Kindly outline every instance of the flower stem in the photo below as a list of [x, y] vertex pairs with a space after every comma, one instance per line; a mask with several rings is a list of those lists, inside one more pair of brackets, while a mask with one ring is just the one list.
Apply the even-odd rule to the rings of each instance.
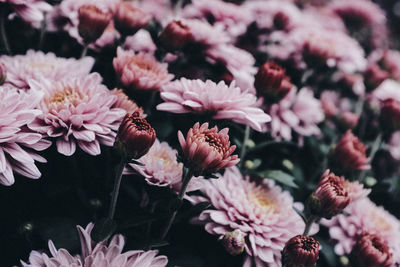
[[243, 165], [245, 156], [246, 156], [247, 143], [249, 139], [250, 135], [250, 126], [247, 125], [245, 131], [243, 140], [240, 153], [240, 160], [239, 167], [241, 168]]
[[0, 14], [0, 32], [3, 45], [6, 51], [9, 55], [12, 55], [12, 52], [10, 47], [5, 29], [6, 10], [4, 7], [3, 7]]
[[45, 35], [46, 31], [47, 24], [46, 23], [46, 15], [45, 13], [45, 17], [41, 23], [40, 35], [39, 40], [38, 46], [38, 50], [41, 50], [43, 45]]
[[[374, 158], [377, 151], [378, 151], [382, 144], [382, 133], [379, 133], [374, 142], [371, 148], [371, 150], [369, 156], [370, 162], [372, 162]], [[362, 181], [365, 175], [366, 171], [364, 170], [363, 170], [358, 177], [358, 181]]]
[[84, 44], [81, 54], [80, 58], [82, 59], [83, 58], [86, 56], [88, 49], [88, 44]]
[[[182, 186], [178, 195], [178, 198], [181, 203], [182, 201], [190, 181], [193, 176], [193, 171], [190, 169], [188, 169], [188, 170], [182, 181]], [[178, 209], [177, 209], [173, 211], [168, 220], [161, 235], [161, 240], [165, 239], [174, 221], [178, 211]]]
[[116, 167], [116, 171], [115, 175], [114, 186], [112, 194], [112, 197], [109, 210], [108, 217], [108, 218], [112, 220], [114, 218], [117, 201], [119, 193], [120, 186], [122, 179], [122, 175], [125, 165], [125, 159], [122, 159], [118, 165]]
[[306, 223], [306, 224], [303, 234], [305, 236], [307, 236], [308, 235], [312, 225], [317, 219], [317, 217], [312, 215], [310, 216], [309, 217]]

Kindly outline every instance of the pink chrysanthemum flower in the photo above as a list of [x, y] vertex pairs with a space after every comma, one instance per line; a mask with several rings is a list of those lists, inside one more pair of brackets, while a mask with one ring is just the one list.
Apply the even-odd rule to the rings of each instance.
[[38, 116], [34, 121], [28, 125], [31, 129], [55, 139], [58, 152], [65, 155], [69, 156], [75, 153], [77, 144], [84, 151], [91, 155], [96, 155], [100, 154], [100, 144], [112, 146], [119, 124], [126, 112], [121, 108], [111, 108], [117, 98], [102, 84], [100, 74], [94, 73], [85, 77], [72, 79], [61, 82], [56, 82], [45, 80], [40, 82], [32, 81], [30, 83], [31, 88], [44, 91], [45, 95], [39, 105], [43, 113]]
[[[147, 154], [137, 160], [138, 161], [144, 164], [144, 166], [133, 164], [129, 164], [124, 171], [124, 174], [139, 174], [144, 177], [148, 184], [163, 187], [168, 187], [177, 194], [182, 187], [182, 176], [183, 164], [177, 162], [177, 151], [173, 149], [165, 142], [159, 142], [157, 139]], [[190, 183], [186, 192], [197, 190], [200, 185], [197, 179], [193, 179]]]
[[329, 228], [330, 237], [338, 242], [335, 246], [335, 252], [339, 255], [349, 254], [357, 240], [357, 236], [363, 232], [367, 232], [371, 234], [377, 234], [389, 247], [393, 255], [396, 262], [400, 264], [400, 223], [397, 218], [396, 218], [382, 207], [379, 207], [368, 198], [363, 198], [350, 204], [345, 210], [349, 215], [340, 214], [334, 217], [330, 220], [322, 220], [322, 224]]
[[293, 131], [297, 133], [300, 137], [305, 136], [317, 135], [320, 134], [320, 128], [316, 125], [324, 120], [324, 113], [320, 101], [313, 96], [313, 92], [307, 88], [303, 88], [298, 93], [292, 89], [279, 103], [271, 105], [269, 109], [269, 112], [272, 118], [271, 122], [268, 129], [270, 130], [273, 137], [278, 140], [282, 139], [287, 140], [291, 140]]
[[124, 51], [120, 46], [117, 50], [117, 57], [114, 58], [113, 65], [116, 72], [123, 85], [132, 89], [139, 90], [149, 90], [158, 91], [164, 85], [173, 79], [174, 75], [168, 73], [168, 65], [165, 63], [159, 63], [152, 55], [141, 53], [135, 54], [135, 51]]
[[40, 51], [29, 50], [26, 55], [6, 56], [1, 56], [0, 60], [6, 67], [7, 77], [5, 82], [11, 84], [20, 89], [28, 89], [29, 87], [28, 82], [30, 79], [37, 80], [44, 78], [54, 81], [58, 81], [75, 77], [82, 77], [87, 75], [93, 67], [94, 59], [89, 56], [79, 60], [72, 58], [66, 58], [56, 57], [52, 52], [45, 54]]
[[25, 21], [30, 23], [34, 23], [37, 27], [44, 18], [44, 14], [52, 10], [52, 6], [45, 1], [37, 0], [0, 0], [0, 3], [6, 3], [10, 4], [13, 9], [16, 13], [19, 16]]
[[90, 234], [93, 228], [93, 224], [91, 223], [84, 229], [77, 225], [81, 246], [81, 255], [72, 256], [66, 249], [56, 249], [52, 241], [48, 243], [51, 256], [37, 251], [31, 251], [29, 258], [29, 264], [21, 261], [22, 267], [98, 267], [102, 266], [113, 267], [165, 267], [169, 260], [164, 256], [157, 256], [158, 252], [157, 250], [144, 251], [140, 250], [133, 250], [122, 253], [125, 243], [124, 237], [121, 235], [117, 235], [113, 236], [110, 242], [104, 241], [96, 244], [91, 238]]
[[248, 125], [257, 131], [261, 131], [263, 124], [270, 121], [270, 117], [257, 106], [257, 99], [255, 95], [243, 91], [232, 82], [229, 87], [222, 81], [217, 84], [209, 80], [205, 82], [198, 80], [190, 80], [183, 78], [163, 87], [161, 91], [161, 96], [165, 102], [158, 105], [156, 109], [176, 113], [199, 113], [197, 114], [211, 113], [213, 119], [228, 119], [238, 123]]
[[200, 20], [194, 19], [185, 19], [181, 20], [183, 24], [189, 27], [191, 31], [194, 43], [207, 47], [211, 47], [220, 44], [228, 43], [230, 41], [230, 37], [224, 32], [222, 25], [217, 25], [213, 26], [206, 22]]
[[41, 112], [36, 107], [44, 94], [36, 91], [24, 92], [10, 86], [0, 86], [0, 184], [8, 186], [14, 184], [14, 172], [29, 178], [36, 179], [42, 175], [35, 164], [35, 161], [42, 162], [47, 162], [44, 158], [36, 154], [33, 150], [40, 151], [49, 147], [52, 143], [43, 139], [41, 134], [30, 131], [25, 125], [32, 122]]
[[[251, 266], [252, 256], [257, 266], [280, 266], [281, 252], [288, 240], [294, 236], [301, 233], [304, 229], [305, 225], [302, 219], [293, 209], [293, 199], [288, 192], [283, 191], [270, 180], [265, 179], [259, 183], [253, 181], [248, 177], [243, 178], [239, 170], [235, 167], [226, 170], [223, 176], [216, 180], [204, 180], [202, 191], [208, 201], [210, 201], [214, 208], [203, 211], [198, 217], [198, 221], [205, 224], [205, 228], [207, 232], [222, 237], [227, 233], [238, 229], [245, 234], [245, 250], [248, 255], [245, 262], [244, 266]], [[196, 202], [205, 201], [202, 197], [194, 201]]]
[[124, 50], [132, 50], [136, 52], [142, 52], [153, 55], [157, 48], [153, 41], [149, 32], [141, 28], [138, 32], [131, 36], [128, 36], [125, 41], [123, 46]]

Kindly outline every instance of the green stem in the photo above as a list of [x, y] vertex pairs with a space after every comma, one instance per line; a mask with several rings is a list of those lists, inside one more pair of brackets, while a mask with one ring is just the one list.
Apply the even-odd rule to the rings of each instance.
[[[190, 181], [193, 176], [193, 171], [190, 169], [189, 168], [182, 182], [182, 186], [178, 195], [178, 198], [181, 203], [182, 201]], [[177, 214], [178, 210], [174, 210], [176, 211], [173, 211], [168, 220], [161, 235], [161, 240], [164, 240], [168, 233], [174, 221]]]
[[305, 236], [309, 235], [309, 232], [313, 223], [317, 220], [317, 217], [312, 215], [308, 218], [308, 219], [306, 223], [306, 224], [303, 234]]
[[43, 17], [45, 17], [41, 23], [40, 36], [38, 46], [38, 50], [41, 50], [43, 45], [45, 35], [46, 31], [46, 26], [47, 28], [46, 21], [46, 13], [45, 16]]
[[243, 166], [245, 157], [246, 155], [247, 143], [249, 139], [250, 135], [250, 130], [251, 132], [250, 126], [247, 125], [245, 131], [243, 140], [240, 153], [240, 160], [239, 167], [241, 168]]
[[[379, 133], [374, 142], [371, 148], [371, 150], [369, 156], [370, 162], [372, 162], [374, 158], [377, 151], [378, 151], [382, 144], [382, 133]], [[363, 170], [358, 177], [358, 181], [362, 181], [366, 173], [366, 170]]]
[[82, 59], [83, 58], [86, 56], [88, 49], [88, 44], [84, 44], [81, 54], [80, 58]]
[[110, 206], [108, 216], [108, 218], [112, 220], [114, 218], [119, 191], [122, 179], [122, 174], [125, 166], [125, 162], [126, 162], [123, 158], [117, 166], [116, 169], [114, 184]]
[[8, 40], [5, 28], [6, 12], [6, 10], [3, 6], [0, 15], [0, 32], [3, 45], [7, 53], [7, 54], [12, 55], [12, 53]]

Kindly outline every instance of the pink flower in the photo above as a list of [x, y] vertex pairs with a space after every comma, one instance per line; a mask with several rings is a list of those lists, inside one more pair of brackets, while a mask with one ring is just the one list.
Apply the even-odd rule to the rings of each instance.
[[400, 131], [395, 131], [391, 136], [389, 142], [389, 151], [392, 157], [397, 160], [400, 160]]
[[272, 118], [271, 123], [268, 128], [274, 138], [278, 140], [282, 139], [287, 140], [291, 140], [293, 131], [297, 133], [300, 137], [305, 136], [317, 135], [320, 134], [320, 128], [316, 125], [324, 120], [324, 115], [320, 101], [313, 96], [313, 92], [307, 88], [303, 88], [296, 94], [296, 90], [292, 90], [279, 102], [270, 106], [268, 110]]
[[49, 137], [55, 139], [58, 152], [67, 156], [69, 156], [75, 153], [77, 144], [84, 151], [91, 155], [96, 155], [100, 154], [100, 144], [112, 146], [116, 135], [116, 131], [125, 113], [124, 109], [111, 108], [117, 98], [102, 84], [100, 74], [94, 73], [85, 77], [66, 80], [61, 82], [57, 82], [46, 80], [39, 82], [32, 80], [30, 83], [31, 89], [42, 90], [45, 95], [39, 104], [39, 108], [43, 113], [27, 126], [32, 129]]
[[42, 162], [47, 162], [44, 158], [36, 154], [33, 150], [41, 151], [49, 147], [52, 143], [43, 139], [41, 134], [30, 131], [26, 126], [34, 120], [42, 112], [35, 108], [42, 98], [43, 94], [37, 91], [24, 92], [10, 86], [0, 86], [0, 178], [0, 184], [8, 186], [14, 184], [14, 172], [29, 178], [36, 179], [42, 175], [35, 164], [35, 161]]
[[325, 114], [328, 117], [339, 115], [339, 113], [345, 112], [350, 110], [351, 108], [351, 104], [348, 100], [344, 98], [340, 98], [340, 94], [338, 92], [334, 91], [330, 91], [326, 90], [321, 93], [320, 98], [321, 104]]
[[[182, 174], [183, 164], [177, 162], [177, 151], [173, 149], [165, 142], [160, 143], [157, 139], [154, 144], [146, 155], [137, 160], [138, 161], [144, 164], [144, 166], [133, 164], [128, 164], [127, 168], [124, 170], [124, 174], [139, 174], [144, 177], [148, 184], [163, 187], [169, 187], [173, 192], [178, 193], [182, 185]], [[190, 184], [186, 192], [197, 190], [200, 185], [197, 181], [197, 179], [193, 179]]]
[[127, 37], [123, 46], [124, 50], [132, 50], [136, 52], [145, 52], [143, 53], [154, 55], [154, 53], [157, 49], [157, 48], [152, 39], [148, 31], [144, 30], [145, 29], [140, 29], [136, 34]]
[[20, 89], [29, 89], [28, 81], [31, 79], [39, 81], [44, 78], [54, 81], [86, 76], [92, 68], [95, 60], [89, 56], [79, 60], [72, 58], [66, 58], [56, 57], [52, 52], [45, 54], [40, 51], [27, 50], [29, 51], [25, 55], [7, 56], [1, 56], [0, 60], [6, 67], [7, 74], [6, 83], [11, 84]]
[[91, 43], [97, 40], [103, 33], [106, 28], [109, 24], [111, 20], [112, 14], [105, 12], [98, 8], [94, 5], [82, 5], [78, 10], [78, 19], [79, 17], [78, 31], [79, 35], [83, 38], [84, 42], [87, 44]]
[[396, 263], [400, 263], [400, 223], [397, 218], [392, 215], [382, 207], [379, 207], [368, 198], [363, 198], [350, 204], [345, 210], [349, 215], [340, 214], [334, 217], [330, 220], [322, 220], [322, 224], [329, 228], [330, 237], [336, 241], [335, 252], [339, 255], [349, 254], [353, 248], [357, 240], [357, 238], [362, 232], [366, 232], [377, 235], [388, 245]]
[[181, 49], [192, 42], [193, 37], [190, 28], [179, 20], [173, 20], [166, 25], [162, 31], [159, 36], [160, 41], [165, 48], [169, 51], [173, 51]]
[[320, 245], [318, 241], [317, 241], [312, 237], [302, 235], [298, 235], [291, 238], [285, 245], [285, 247], [282, 253], [283, 257], [283, 262], [289, 266], [298, 267], [311, 267], [315, 266], [319, 256], [319, 249]]
[[93, 224], [91, 222], [84, 230], [81, 226], [77, 226], [81, 245], [81, 255], [72, 256], [66, 249], [61, 249], [57, 250], [52, 241], [48, 242], [50, 253], [50, 258], [47, 254], [36, 251], [31, 251], [29, 258], [29, 264], [21, 261], [22, 267], [96, 267], [105, 266], [110, 267], [165, 267], [169, 260], [164, 256], [157, 256], [158, 252], [157, 250], [142, 251], [143, 250], [133, 250], [122, 253], [125, 243], [124, 237], [121, 235], [114, 235], [109, 242], [105, 241], [96, 244], [91, 238], [90, 234], [93, 228]]
[[[273, 181], [265, 179], [259, 182], [252, 181], [249, 177], [243, 177], [238, 169], [234, 167], [226, 170], [223, 176], [218, 179], [212, 180], [203, 180], [204, 185], [201, 191], [214, 208], [203, 211], [198, 217], [198, 221], [204, 224], [207, 232], [222, 237], [227, 233], [231, 232], [238, 229], [245, 234], [245, 250], [247, 254], [246, 260], [244, 266], [251, 266], [253, 256], [257, 266], [280, 266], [281, 252], [286, 242], [292, 237], [301, 233], [304, 229], [305, 224], [299, 215], [293, 209], [293, 199], [288, 192], [283, 192], [279, 186], [274, 185]], [[205, 201], [199, 198], [196, 202]]]
[[117, 57], [114, 58], [113, 63], [114, 68], [123, 85], [135, 90], [149, 90], [158, 91], [161, 87], [169, 82], [174, 76], [168, 73], [167, 69], [168, 65], [164, 63], [160, 63], [152, 56], [147, 54], [141, 53], [136, 54], [132, 51], [124, 51], [120, 46], [117, 50]]
[[202, 45], [206, 48], [221, 44], [226, 44], [230, 39], [228, 35], [224, 32], [223, 27], [217, 26], [213, 26], [206, 22], [200, 20], [194, 19], [185, 19], [181, 20], [183, 24], [189, 27], [192, 34], [193, 40], [196, 44]]
[[210, 129], [208, 127], [208, 122], [201, 125], [197, 123], [187, 132], [186, 140], [181, 131], [178, 132], [178, 137], [185, 159], [188, 163], [188, 167], [192, 169], [195, 173], [195, 175], [205, 173], [210, 173], [236, 165], [240, 160], [237, 155], [232, 155], [236, 147], [235, 145], [231, 146], [228, 133], [229, 129], [225, 128], [218, 132], [217, 126]]
[[366, 155], [366, 150], [367, 152], [368, 147], [363, 144], [349, 129], [342, 137], [336, 145], [333, 154], [333, 158], [340, 168], [342, 168], [345, 170], [367, 170], [372, 167], [368, 164], [369, 160]]
[[44, 18], [44, 14], [52, 10], [52, 6], [45, 1], [39, 0], [0, 0], [0, 3], [7, 3], [11, 5], [11, 6], [17, 14], [19, 16], [25, 21], [30, 23], [34, 23], [37, 27]]
[[233, 83], [228, 86], [222, 81], [217, 84], [209, 80], [205, 82], [198, 80], [189, 80], [182, 77], [180, 80], [172, 82], [161, 89], [161, 97], [165, 102], [158, 105], [156, 109], [176, 113], [196, 113], [198, 114], [211, 113], [213, 119], [228, 119], [241, 124], [249, 125], [255, 130], [260, 131], [264, 123], [270, 121], [270, 117], [259, 108], [257, 106], [257, 98], [252, 93], [244, 92]]
[[384, 101], [390, 99], [394, 99], [398, 101], [400, 101], [400, 83], [394, 80], [388, 79], [387, 79], [378, 86], [372, 93], [370, 97], [373, 99], [376, 99], [380, 101]]
[[137, 32], [141, 28], [146, 27], [151, 21], [151, 16], [141, 10], [134, 5], [129, 2], [121, 1], [117, 6], [114, 16], [114, 21], [116, 28], [121, 34], [126, 35], [131, 35]]
[[143, 109], [140, 107], [132, 100], [126, 95], [122, 89], [118, 89], [116, 88], [111, 91], [112, 94], [116, 96], [116, 100], [114, 104], [113, 103], [112, 108], [117, 108], [124, 109], [128, 115], [129, 114], [138, 113], [140, 118], [145, 118], [146, 116], [144, 113]]

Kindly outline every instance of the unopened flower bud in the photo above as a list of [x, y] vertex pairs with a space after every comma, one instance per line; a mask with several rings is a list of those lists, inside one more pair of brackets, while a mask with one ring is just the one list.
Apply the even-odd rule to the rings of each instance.
[[0, 85], [3, 85], [6, 79], [6, 70], [5, 66], [1, 61], [0, 64]]
[[265, 96], [275, 98], [278, 100], [284, 97], [288, 93], [287, 86], [281, 87], [282, 82], [286, 76], [285, 71], [282, 67], [273, 62], [267, 62], [260, 67], [255, 77], [255, 81], [254, 85], [260, 94]]
[[366, 233], [362, 233], [362, 234], [358, 236], [357, 241], [352, 250], [351, 255], [352, 260], [356, 266], [365, 267], [388, 267], [393, 265], [394, 263], [392, 255], [389, 251], [389, 247], [376, 235]]
[[381, 111], [380, 118], [382, 123], [382, 127], [386, 129], [391, 132], [399, 129], [400, 127], [400, 101], [393, 99], [388, 99], [383, 102], [383, 108], [382, 106]]
[[338, 167], [344, 170], [366, 170], [370, 169], [370, 165], [368, 164], [369, 160], [366, 155], [367, 148], [349, 129], [342, 137], [336, 146], [333, 152], [333, 159]]
[[135, 113], [131, 114], [126, 114], [119, 128], [114, 146], [117, 148], [126, 159], [135, 159], [139, 158], [148, 152], [151, 147], [154, 143], [156, 139], [156, 134], [154, 130], [151, 126], [145, 119], [141, 118], [139, 113]]
[[166, 49], [170, 51], [173, 51], [181, 49], [185, 46], [190, 42], [192, 41], [193, 37], [191, 31], [189, 27], [179, 20], [174, 20], [168, 24], [161, 33], [159, 37], [161, 42]]
[[282, 260], [283, 266], [288, 267], [311, 267], [315, 265], [318, 259], [319, 253], [319, 243], [312, 237], [305, 236], [301, 235], [297, 235], [287, 241], [283, 250], [282, 255]]
[[149, 25], [151, 20], [151, 16], [140, 9], [127, 2], [120, 2], [115, 13], [114, 18], [115, 28], [122, 34], [126, 36], [135, 34], [138, 30]]
[[229, 254], [233, 255], [238, 255], [242, 253], [244, 249], [245, 245], [245, 234], [241, 231], [238, 229], [236, 230], [225, 234], [222, 239], [222, 243], [223, 245]]
[[85, 43], [91, 43], [97, 40], [101, 36], [108, 25], [111, 19], [111, 13], [106, 13], [101, 10], [97, 7], [93, 5], [84, 5], [79, 8], [78, 13], [79, 22], [78, 26], [78, 30], [79, 34], [83, 39]]
[[326, 218], [330, 218], [340, 212], [347, 207], [351, 200], [349, 195], [349, 191], [347, 186], [347, 182], [344, 177], [339, 177], [335, 175], [328, 170], [326, 170], [323, 175], [316, 189], [309, 199], [307, 204], [311, 214]]

